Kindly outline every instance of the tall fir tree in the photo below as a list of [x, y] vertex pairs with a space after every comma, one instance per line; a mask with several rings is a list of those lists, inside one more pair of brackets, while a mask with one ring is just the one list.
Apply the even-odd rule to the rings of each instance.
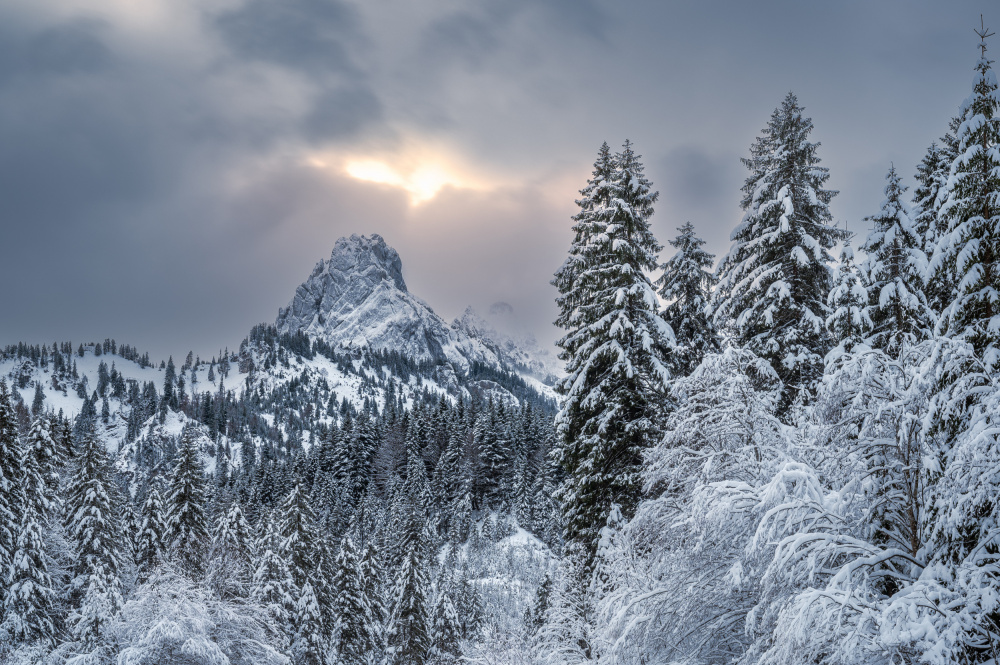
[[916, 230], [921, 238], [924, 251], [932, 250], [946, 230], [943, 219], [938, 215], [942, 201], [942, 195], [946, 188], [952, 157], [937, 142], [933, 142], [928, 148], [917, 169], [915, 176], [916, 186], [913, 193], [913, 219]]
[[720, 346], [707, 310], [715, 280], [713, 270], [714, 256], [703, 249], [705, 241], [695, 235], [694, 226], [688, 221], [682, 226], [678, 228], [679, 235], [669, 243], [678, 250], [662, 267], [663, 274], [657, 282], [660, 297], [668, 303], [663, 312], [663, 317], [674, 332], [676, 344], [672, 357], [675, 374], [689, 375], [706, 354], [717, 350]]
[[255, 548], [255, 565], [251, 598], [264, 609], [271, 621], [278, 626], [284, 628], [288, 626], [292, 618], [295, 607], [296, 588], [285, 559], [282, 555], [282, 541], [277, 525], [269, 515], [261, 519], [260, 531]]
[[653, 192], [631, 143], [626, 141], [621, 152], [611, 157], [606, 144], [601, 147], [591, 180], [582, 191], [569, 257], [555, 275], [560, 313], [556, 323], [567, 332], [559, 342], [568, 377], [557, 386], [561, 399], [556, 424], [560, 439], [555, 455], [567, 478], [558, 492], [564, 511], [566, 543], [593, 556], [597, 531], [612, 503], [620, 503], [630, 515], [638, 503], [640, 488], [638, 474], [643, 452], [656, 436], [657, 423], [663, 412], [669, 375], [667, 353], [673, 345], [673, 333], [657, 312], [656, 292], [646, 273], [659, 267], [657, 255], [661, 248], [648, 227], [658, 193]]
[[830, 265], [832, 257], [828, 251], [845, 235], [833, 226], [828, 204], [837, 192], [823, 188], [830, 175], [825, 167], [821, 167], [817, 151], [820, 144], [808, 141], [813, 126], [794, 94], [789, 92], [749, 151], [751, 156], [742, 160], [751, 173], [743, 186], [743, 218], [732, 234], [732, 247], [719, 266], [719, 283], [713, 299], [713, 315], [716, 325], [730, 330], [738, 344], [769, 360], [785, 384], [784, 409], [797, 399], [808, 401], [823, 370], [823, 359], [831, 345], [824, 324], [829, 313], [826, 304], [832, 281]]
[[928, 271], [924, 276], [926, 294], [929, 305], [937, 319], [954, 298], [956, 286], [946, 271], [934, 269], [933, 260], [937, 247], [948, 231], [948, 219], [942, 213], [942, 207], [948, 199], [948, 184], [951, 173], [951, 167], [958, 154], [958, 143], [957, 134], [963, 119], [954, 116], [949, 123], [949, 131], [929, 148], [917, 170], [915, 177], [916, 185], [914, 192], [914, 221], [918, 231], [923, 237], [923, 250], [929, 261]]
[[873, 325], [868, 345], [885, 351], [896, 358], [904, 344], [912, 344], [929, 334], [933, 319], [924, 291], [923, 278], [927, 270], [927, 260], [922, 248], [922, 241], [903, 197], [906, 189], [893, 166], [886, 175], [885, 200], [878, 215], [865, 218], [873, 226], [862, 248], [866, 255], [862, 267], [868, 290], [867, 316]]
[[335, 576], [331, 583], [334, 601], [334, 613], [336, 624], [334, 631], [334, 651], [339, 665], [367, 665], [370, 653], [379, 650], [378, 628], [374, 623], [368, 597], [366, 597], [360, 572], [360, 563], [351, 537], [346, 537], [343, 541], [336, 560]]
[[1000, 282], [1000, 124], [998, 84], [991, 60], [986, 57], [985, 30], [981, 45], [981, 57], [977, 63], [972, 95], [962, 105], [959, 116], [962, 121], [956, 136], [958, 153], [952, 164], [944, 203], [940, 212], [947, 222], [947, 231], [940, 239], [930, 268], [945, 280], [956, 285], [955, 297], [941, 314], [948, 335], [971, 343], [980, 359], [992, 370], [1000, 366], [1000, 293], [997, 286]]
[[310, 577], [316, 562], [315, 558], [317, 549], [315, 529], [316, 516], [313, 511], [309, 497], [301, 483], [297, 482], [282, 504], [279, 531], [281, 538], [281, 553], [287, 563], [290, 574], [297, 588], [302, 589]]
[[315, 591], [311, 582], [307, 580], [299, 590], [293, 617], [293, 630], [292, 649], [293, 661], [295, 665], [324, 665], [327, 661], [323, 633], [321, 610]]
[[871, 321], [868, 317], [869, 295], [860, 271], [854, 262], [854, 254], [848, 239], [841, 252], [840, 260], [834, 274], [834, 283], [828, 298], [829, 315], [826, 324], [836, 346], [831, 354], [838, 357], [843, 352], [850, 353], [866, 343], [871, 331]]
[[167, 526], [166, 514], [158, 488], [154, 486], [150, 488], [141, 511], [139, 532], [136, 537], [136, 546], [135, 555], [138, 581], [142, 582], [148, 579], [165, 558], [166, 550]]
[[211, 585], [220, 597], [227, 600], [248, 597], [253, 573], [251, 530], [238, 501], [233, 501], [226, 512], [221, 514], [212, 535], [212, 544], [209, 558], [208, 577]]
[[436, 665], [453, 665], [461, 661], [462, 654], [461, 647], [461, 625], [450, 594], [450, 589], [441, 588], [438, 594], [431, 617], [431, 634], [430, 661]]
[[207, 485], [202, 465], [199, 459], [195, 428], [189, 425], [185, 427], [169, 482], [169, 495], [166, 502], [166, 540], [171, 558], [176, 562], [183, 572], [193, 579], [198, 579], [205, 570], [205, 560], [210, 541], [206, 504]]
[[388, 612], [384, 600], [384, 574], [375, 547], [370, 538], [362, 550], [358, 565], [358, 575], [362, 590], [362, 595], [368, 605], [369, 619], [366, 629], [372, 641], [371, 647], [366, 651], [366, 665], [375, 665], [382, 662], [385, 645], [385, 624], [388, 618]]
[[52, 477], [55, 473], [56, 453], [47, 418], [35, 417], [23, 447], [22, 478], [21, 486], [23, 494], [22, 511], [7, 590], [4, 599], [4, 629], [18, 642], [41, 640], [50, 646], [54, 646], [57, 621], [55, 606], [57, 598], [55, 583], [51, 574], [54, 561], [46, 541], [47, 531], [51, 521], [58, 513], [59, 504]]
[[407, 448], [407, 475], [399, 491], [400, 495], [393, 516], [397, 539], [398, 570], [392, 595], [392, 606], [386, 637], [386, 665], [423, 665], [426, 661], [430, 645], [428, 604], [430, 587], [428, 564], [430, 549], [427, 526], [427, 502], [429, 493], [425, 467], [415, 443], [411, 441]]
[[17, 527], [22, 504], [21, 483], [22, 471], [20, 467], [21, 459], [18, 440], [18, 425], [9, 389], [4, 379], [0, 379], [0, 581], [6, 582], [17, 544]]
[[123, 535], [119, 521], [110, 461], [102, 443], [97, 437], [92, 422], [84, 427], [81, 438], [77, 443], [77, 452], [74, 471], [69, 483], [65, 506], [67, 533], [75, 549], [71, 573], [70, 600], [74, 610], [70, 617], [71, 631], [76, 640], [88, 647], [97, 643], [109, 622], [122, 606], [120, 570], [122, 561], [121, 546]]
[[428, 599], [429, 581], [425, 564], [418, 548], [413, 548], [405, 554], [397, 576], [392, 596], [393, 603], [387, 635], [386, 658], [387, 665], [423, 665], [427, 660], [431, 644], [429, 627]]

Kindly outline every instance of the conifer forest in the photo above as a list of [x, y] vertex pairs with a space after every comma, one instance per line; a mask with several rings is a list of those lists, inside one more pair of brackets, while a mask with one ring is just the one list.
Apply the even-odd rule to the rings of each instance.
[[677, 235], [657, 240], [650, 227], [659, 196], [635, 144], [601, 145], [564, 231], [568, 251], [549, 284], [558, 308], [558, 352], [498, 325], [509, 305], [446, 322], [408, 290], [398, 253], [378, 235], [345, 236], [309, 276], [274, 322], [255, 326], [237, 348], [161, 359], [116, 339], [13, 343], [0, 349], [0, 664], [9, 665], [899, 665], [1000, 664], [1000, 93], [986, 29], [966, 45], [973, 82], [938, 137], [912, 137], [927, 149], [919, 165], [885, 164], [884, 202], [847, 230], [833, 220], [828, 171], [805, 104], [790, 91], [748, 140], [738, 221], [726, 256], [711, 255], [695, 221], [669, 220]]

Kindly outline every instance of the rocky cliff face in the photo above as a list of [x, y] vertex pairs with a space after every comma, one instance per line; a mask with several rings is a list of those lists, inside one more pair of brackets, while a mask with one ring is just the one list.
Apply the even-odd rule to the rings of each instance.
[[407, 290], [398, 253], [386, 244], [381, 235], [354, 236], [337, 240], [329, 260], [319, 262], [307, 280], [299, 286], [289, 306], [280, 310], [276, 323], [277, 331], [292, 333], [300, 331], [340, 348], [351, 349], [369, 348], [395, 350], [416, 359], [450, 363], [464, 371], [472, 360], [500, 367], [500, 359], [482, 343], [451, 327], [426, 304]]

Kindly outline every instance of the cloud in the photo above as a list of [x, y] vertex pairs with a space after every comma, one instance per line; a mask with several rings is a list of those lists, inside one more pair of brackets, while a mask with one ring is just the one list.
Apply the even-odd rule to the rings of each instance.
[[350, 5], [336, 0], [250, 0], [239, 7], [220, 13], [214, 17], [214, 24], [228, 44], [238, 56], [274, 63], [296, 71], [305, 71], [312, 75], [323, 75], [331, 72], [355, 74], [358, 70], [350, 53], [349, 43], [359, 41], [359, 25], [355, 11]]
[[[412, 290], [445, 315], [506, 300], [538, 324], [540, 337], [552, 337], [553, 291], [547, 282], [569, 247], [573, 200], [587, 178], [597, 145], [632, 138], [646, 158], [647, 174], [662, 193], [652, 226], [663, 243], [689, 218], [717, 254], [727, 251], [745, 173], [738, 161], [785, 92], [794, 88], [814, 119], [824, 165], [831, 168], [835, 215], [856, 221], [880, 202], [884, 171], [891, 160], [906, 174], [967, 94], [976, 51], [970, 28], [981, 10], [971, 2], [800, 5], [791, 2], [671, 4], [638, 0], [616, 5], [588, 0], [451, 0], [356, 2], [345, 0], [162, 0], [148, 4], [99, 0], [14, 0], [0, 6], [0, 276], [0, 341], [116, 336], [163, 355], [194, 349], [203, 355], [237, 342], [254, 322], [269, 320], [340, 234], [380, 232], [400, 251]], [[358, 181], [340, 171], [346, 160], [378, 160], [405, 182], [421, 165], [408, 162], [413, 146], [433, 146], [449, 173], [434, 197], [413, 207], [405, 187]], [[309, 166], [311, 157], [329, 161], [327, 170]]]

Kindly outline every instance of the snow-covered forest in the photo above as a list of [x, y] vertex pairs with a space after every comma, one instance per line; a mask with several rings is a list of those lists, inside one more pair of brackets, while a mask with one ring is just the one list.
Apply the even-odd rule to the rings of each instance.
[[663, 248], [650, 229], [657, 197], [634, 145], [602, 146], [577, 205], [568, 257], [552, 281], [558, 293], [560, 368], [529, 335], [469, 311], [449, 325], [406, 289], [400, 257], [377, 236], [342, 238], [271, 324], [256, 326], [236, 351], [161, 361], [117, 341], [9, 345], [0, 354], [0, 663], [339, 665], [561, 664], [989, 664], [1000, 660], [1000, 96], [984, 33], [970, 94], [915, 170], [912, 187], [888, 164], [884, 201], [856, 238], [834, 224], [827, 170], [804, 108], [792, 92], [775, 109], [743, 160], [748, 172], [730, 251], [716, 263], [690, 222]]

